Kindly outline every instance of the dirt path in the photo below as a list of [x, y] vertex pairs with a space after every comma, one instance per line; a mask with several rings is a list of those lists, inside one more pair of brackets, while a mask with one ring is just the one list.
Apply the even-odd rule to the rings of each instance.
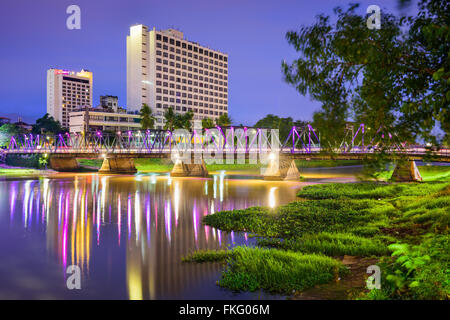
[[341, 279], [331, 283], [316, 286], [310, 289], [304, 290], [306, 291], [296, 293], [292, 298], [294, 300], [344, 300], [351, 299], [351, 296], [356, 294], [365, 288], [366, 284], [365, 282], [369, 275], [366, 272], [368, 266], [376, 264], [377, 259], [355, 257], [353, 256], [344, 256], [341, 260], [343, 264], [347, 266], [350, 270], [350, 274], [346, 275]]

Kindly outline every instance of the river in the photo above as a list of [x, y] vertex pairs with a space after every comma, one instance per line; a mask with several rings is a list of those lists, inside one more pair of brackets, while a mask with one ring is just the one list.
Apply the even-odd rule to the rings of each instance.
[[[218, 211], [260, 206], [275, 207], [295, 200], [295, 194], [301, 186], [310, 183], [336, 181], [343, 182], [352, 181], [353, 169], [308, 169], [306, 182], [268, 182], [260, 179], [226, 175], [223, 171], [208, 178], [172, 178], [167, 174], [105, 175], [94, 173], [64, 174], [58, 173], [43, 176], [9, 177], [0, 180], [0, 299], [240, 299], [281, 298], [261, 293], [234, 293], [216, 286], [223, 266], [215, 263], [198, 264], [181, 262], [181, 258], [192, 251], [200, 249], [217, 249], [242, 244], [251, 244], [255, 241], [246, 234], [227, 233], [201, 224], [202, 217]], [[81, 276], [81, 289], [68, 290], [67, 281], [73, 271], [66, 272], [71, 265], [77, 266]]]

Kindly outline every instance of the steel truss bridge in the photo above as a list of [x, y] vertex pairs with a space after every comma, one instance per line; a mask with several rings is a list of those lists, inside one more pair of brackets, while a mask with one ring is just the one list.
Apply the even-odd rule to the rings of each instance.
[[331, 150], [323, 148], [320, 143], [320, 134], [309, 124], [303, 127], [292, 127], [287, 137], [281, 142], [277, 132], [261, 128], [236, 127], [216, 128], [188, 131], [149, 130], [120, 132], [113, 134], [104, 134], [99, 131], [87, 134], [66, 133], [52, 136], [48, 135], [36, 135], [30, 134], [12, 137], [8, 147], [2, 151], [2, 155], [13, 154], [43, 154], [74, 157], [97, 157], [101, 156], [134, 157], [167, 157], [174, 151], [196, 151], [245, 153], [246, 154], [277, 151], [287, 158], [299, 158], [322, 159], [332, 157], [338, 159], [358, 159], [368, 154], [380, 152], [380, 145], [389, 145], [387, 152], [407, 155], [412, 160], [422, 159], [426, 156], [434, 156], [437, 161], [450, 161], [450, 148], [442, 148], [435, 151], [424, 145], [407, 145], [399, 140], [395, 134], [390, 132], [385, 127], [381, 127], [369, 137], [364, 124], [360, 124], [356, 131], [354, 127], [347, 128], [345, 136], [341, 142]]

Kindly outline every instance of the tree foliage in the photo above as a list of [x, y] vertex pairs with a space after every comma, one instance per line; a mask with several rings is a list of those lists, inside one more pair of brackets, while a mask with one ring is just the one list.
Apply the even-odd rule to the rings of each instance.
[[212, 128], [216, 125], [214, 125], [214, 121], [210, 118], [205, 118], [203, 119], [202, 120], [202, 128], [207, 129]]
[[152, 109], [146, 104], [144, 103], [140, 111], [141, 121], [140, 123], [143, 130], [150, 129], [154, 128], [155, 119], [156, 119], [153, 115]]
[[27, 133], [26, 132], [26, 130], [14, 124], [8, 123], [4, 124], [0, 127], [0, 146], [3, 147], [7, 147], [9, 144], [12, 136], [16, 136]]
[[170, 130], [170, 131], [174, 130], [175, 122], [176, 115], [173, 109], [173, 108], [170, 107], [164, 114], [165, 122], [164, 129], [166, 130]]
[[51, 116], [47, 113], [44, 116], [36, 120], [36, 122], [32, 127], [32, 133], [35, 134], [56, 134], [67, 131], [63, 129], [59, 121], [56, 120]]
[[193, 116], [193, 112], [191, 111], [186, 112], [183, 114], [175, 113], [173, 109], [173, 108], [170, 107], [165, 113], [164, 115], [165, 121], [164, 129], [167, 130], [173, 131], [175, 129], [185, 129], [190, 130], [192, 125]]
[[228, 113], [225, 113], [221, 115], [216, 120], [216, 122], [217, 126], [224, 127], [231, 126], [232, 122], [231, 118], [228, 115]]
[[301, 94], [309, 94], [313, 99], [322, 103], [322, 109], [314, 115], [314, 126], [320, 128], [322, 142], [332, 145], [343, 138], [346, 122], [351, 118], [358, 123], [364, 123], [373, 133], [380, 128], [387, 128], [405, 142], [414, 142], [419, 138], [434, 143], [439, 143], [439, 137], [431, 132], [438, 123], [446, 134], [445, 138], [448, 144], [450, 134], [449, 91], [450, 59], [450, 31], [448, 25], [450, 18], [450, 3], [444, 0], [421, 0], [418, 5], [419, 14], [414, 17], [408, 16], [398, 17], [383, 11], [381, 15], [381, 29], [368, 30], [366, 23], [367, 17], [356, 13], [358, 5], [353, 3], [345, 10], [339, 7], [334, 10], [337, 19], [334, 23], [329, 16], [319, 15], [316, 22], [310, 26], [303, 26], [297, 31], [288, 32], [286, 38], [299, 54], [299, 58], [290, 64], [283, 62], [282, 66], [286, 82], [293, 84]]
[[194, 115], [192, 111], [188, 111], [183, 114], [176, 114], [175, 121], [175, 129], [179, 129], [178, 128], [182, 129], [191, 130], [193, 117]]
[[277, 116], [272, 114], [270, 114], [255, 123], [254, 127], [260, 128], [277, 129], [279, 130], [279, 136], [282, 143], [288, 136], [290, 131], [293, 126], [302, 127], [306, 125], [307, 123], [303, 121], [299, 120], [294, 121], [291, 117], [283, 118]]

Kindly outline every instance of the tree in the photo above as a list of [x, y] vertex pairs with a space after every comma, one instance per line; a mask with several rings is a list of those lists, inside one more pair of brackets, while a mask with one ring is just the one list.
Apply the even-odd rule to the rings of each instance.
[[202, 119], [202, 126], [205, 130], [206, 127], [206, 129], [211, 128], [215, 126], [213, 120], [209, 118], [206, 118]]
[[172, 131], [175, 129], [181, 129], [183, 128], [189, 130], [191, 129], [191, 122], [193, 118], [193, 112], [189, 111], [183, 114], [179, 114], [174, 112], [173, 108], [170, 107], [164, 114], [165, 120], [164, 130], [168, 130]]
[[140, 111], [141, 119], [141, 127], [143, 130], [150, 129], [154, 128], [154, 124], [156, 119], [153, 115], [152, 110], [148, 105], [144, 103]]
[[225, 113], [221, 115], [216, 120], [216, 125], [222, 127], [231, 126], [232, 122], [231, 118], [229, 118], [228, 113]]
[[12, 136], [18, 136], [25, 133], [25, 130], [18, 126], [14, 124], [6, 123], [0, 127], [0, 146], [2, 147], [8, 147]]
[[314, 115], [314, 126], [320, 130], [322, 147], [333, 146], [343, 139], [345, 124], [351, 118], [358, 123], [362, 122], [375, 133], [377, 129], [384, 127], [396, 134], [402, 142], [414, 142], [419, 138], [434, 143], [439, 143], [439, 137], [433, 134], [432, 129], [439, 123], [444, 132], [448, 143], [450, 132], [450, 115], [448, 108], [450, 97], [449, 87], [450, 65], [450, 30], [448, 26], [450, 19], [450, 3], [445, 0], [421, 0], [418, 5], [419, 12], [416, 17], [404, 17], [398, 18], [385, 12], [382, 13], [381, 29], [368, 30], [366, 23], [367, 16], [356, 15], [357, 4], [350, 5], [346, 11], [338, 7], [334, 11], [337, 16], [336, 22], [332, 24], [330, 16], [320, 15], [312, 26], [302, 26], [298, 32], [288, 32], [286, 38], [299, 54], [299, 58], [290, 64], [283, 62], [282, 66], [286, 81], [294, 86], [302, 94], [309, 94], [311, 98], [322, 103], [322, 109]]
[[35, 134], [57, 134], [62, 132], [66, 132], [68, 130], [63, 129], [59, 121], [56, 120], [51, 116], [47, 113], [44, 116], [36, 120], [36, 122], [32, 127], [32, 133]]
[[192, 111], [188, 111], [183, 114], [176, 114], [175, 119], [175, 129], [182, 129], [191, 130], [191, 128], [192, 124], [191, 124], [194, 115]]
[[298, 120], [294, 122], [291, 117], [281, 118], [272, 114], [270, 114], [256, 122], [255, 127], [259, 128], [278, 129], [279, 133], [280, 141], [283, 143], [288, 136], [290, 131], [293, 126], [302, 127], [308, 123]]
[[172, 107], [169, 107], [167, 111], [164, 114], [165, 121], [164, 128], [166, 130], [168, 130], [173, 131], [175, 126], [176, 116], [176, 115]]

